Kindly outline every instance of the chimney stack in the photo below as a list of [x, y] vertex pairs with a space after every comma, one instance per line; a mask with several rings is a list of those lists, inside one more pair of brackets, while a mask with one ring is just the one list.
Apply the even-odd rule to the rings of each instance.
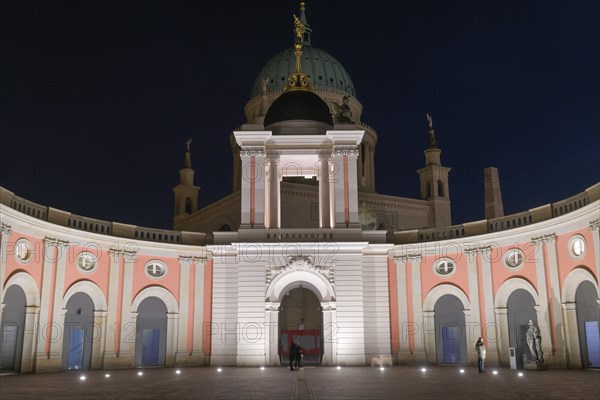
[[485, 219], [491, 219], [505, 216], [504, 215], [503, 205], [498, 172], [497, 167], [489, 167], [484, 170], [484, 180], [485, 202]]

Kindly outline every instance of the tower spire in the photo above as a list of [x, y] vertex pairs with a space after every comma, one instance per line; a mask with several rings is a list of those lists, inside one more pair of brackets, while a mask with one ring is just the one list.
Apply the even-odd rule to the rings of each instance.
[[311, 46], [311, 38], [312, 30], [309, 25], [307, 21], [305, 10], [306, 10], [305, 6], [305, 2], [301, 2], [300, 5], [300, 14], [299, 19], [301, 23], [305, 25], [305, 30], [302, 41], [303, 46]]
[[428, 132], [428, 149], [437, 148], [437, 146], [435, 136], [435, 131], [433, 127], [432, 117], [427, 113], [427, 118], [429, 127]]
[[173, 224], [174, 229], [181, 230], [185, 223], [187, 216], [198, 210], [198, 195], [200, 187], [194, 185], [194, 171], [191, 166], [191, 150], [190, 148], [192, 141], [191, 137], [186, 140], [186, 150], [184, 163], [184, 167], [179, 170], [180, 182], [173, 190], [175, 197], [175, 206]]
[[191, 168], [191, 155], [190, 146], [192, 142], [192, 138], [188, 138], [186, 142], [186, 150], [184, 166], [186, 168]]
[[296, 59], [295, 71], [289, 76], [288, 81], [283, 91], [296, 90], [312, 90], [312, 86], [308, 77], [302, 70], [301, 58], [304, 35], [306, 31], [306, 27], [296, 15], [293, 15], [294, 21], [294, 33], [295, 37], [294, 50], [294, 55]]

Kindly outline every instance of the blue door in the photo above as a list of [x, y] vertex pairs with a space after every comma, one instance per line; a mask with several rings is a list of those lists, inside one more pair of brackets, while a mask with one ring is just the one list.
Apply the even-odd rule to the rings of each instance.
[[142, 358], [141, 362], [142, 366], [155, 366], [159, 365], [159, 339], [160, 329], [144, 329], [142, 335]]
[[69, 352], [68, 369], [83, 369], [83, 361], [84, 339], [84, 328], [77, 328], [73, 327], [70, 331]]
[[599, 330], [598, 321], [585, 321], [585, 332], [589, 364], [589, 368], [600, 368], [600, 334]]
[[451, 326], [442, 327], [443, 349], [443, 359], [445, 364], [453, 364], [460, 363], [460, 331], [458, 326]]

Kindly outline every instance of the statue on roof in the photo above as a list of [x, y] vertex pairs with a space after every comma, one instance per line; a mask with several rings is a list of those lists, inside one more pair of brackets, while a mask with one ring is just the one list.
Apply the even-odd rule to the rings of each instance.
[[349, 106], [349, 101], [350, 97], [348, 95], [344, 95], [343, 100], [343, 104], [341, 105], [334, 101], [332, 101], [332, 104], [334, 120], [336, 123], [345, 124], [349, 124], [353, 123], [351, 110]]
[[293, 15], [294, 21], [294, 25], [295, 41], [300, 43], [302, 42], [304, 33], [306, 29], [305, 25], [300, 21], [296, 15]]
[[268, 77], [260, 79], [262, 80], [262, 94], [265, 95], [267, 94], [268, 89], [269, 77]]
[[189, 138], [186, 140], [187, 152], [190, 152], [190, 146], [192, 142], [192, 138]]
[[432, 118], [428, 113], [426, 114], [427, 118], [429, 127], [428, 134], [428, 149], [435, 148], [437, 148], [437, 145], [435, 137], [435, 132], [433, 128], [433, 123]]

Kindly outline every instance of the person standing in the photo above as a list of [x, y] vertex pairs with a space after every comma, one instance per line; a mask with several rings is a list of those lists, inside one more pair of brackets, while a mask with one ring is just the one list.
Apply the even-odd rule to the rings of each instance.
[[476, 343], [476, 349], [478, 357], [478, 367], [479, 373], [481, 373], [485, 372], [484, 369], [484, 364], [486, 355], [486, 351], [482, 338], [480, 337]]
[[297, 346], [294, 339], [293, 338], [290, 345], [289, 354], [290, 370], [295, 370], [294, 367], [294, 361], [296, 360]]
[[296, 340], [296, 350], [295, 354], [296, 366], [297, 369], [303, 368], [303, 359], [302, 348], [298, 340]]

